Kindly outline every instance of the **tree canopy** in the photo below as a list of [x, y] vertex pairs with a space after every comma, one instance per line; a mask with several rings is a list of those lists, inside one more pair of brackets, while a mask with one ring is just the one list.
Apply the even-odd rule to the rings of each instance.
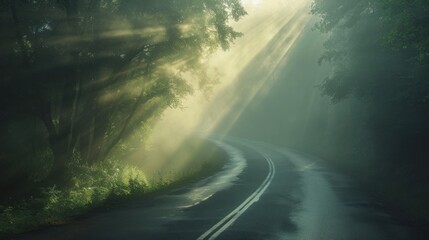
[[[312, 6], [312, 13], [320, 16], [320, 20], [315, 27], [328, 35], [328, 39], [325, 43], [325, 53], [320, 59], [320, 63], [329, 62], [335, 67], [330, 75], [321, 85], [321, 90], [335, 102], [339, 102], [352, 98], [359, 99], [362, 110], [354, 112], [356, 119], [365, 119], [365, 129], [360, 129], [360, 136], [354, 135], [348, 139], [370, 139], [359, 145], [353, 140], [349, 140], [350, 149], [354, 149], [350, 155], [355, 155], [356, 162], [370, 162], [368, 155], [372, 155], [372, 166], [385, 165], [387, 169], [379, 169], [378, 174], [396, 176], [403, 176], [402, 169], [408, 169], [419, 181], [428, 177], [427, 173], [421, 170], [429, 165], [427, 152], [429, 128], [429, 84], [427, 76], [429, 75], [429, 54], [428, 50], [429, 29], [427, 25], [429, 18], [429, 2], [417, 0], [410, 1], [392, 0], [349, 0], [345, 1], [331, 0], [315, 0]], [[370, 138], [364, 137], [369, 132]], [[356, 127], [355, 123], [349, 127]], [[403, 179], [410, 179], [409, 175]]]
[[[27, 179], [64, 176], [67, 167], [71, 162], [90, 163], [104, 160], [114, 148], [138, 129], [146, 128], [165, 108], [179, 106], [183, 97], [197, 89], [204, 89], [215, 83], [202, 70], [201, 65], [204, 58], [218, 48], [227, 49], [234, 40], [241, 35], [229, 25], [230, 21], [237, 21], [246, 13], [239, 0], [33, 0], [6, 0], [0, 2], [1, 51], [0, 68], [2, 77], [0, 84], [3, 93], [0, 98], [1, 145], [0, 160], [2, 176], [13, 175], [5, 170], [24, 161], [31, 168], [15, 178]], [[193, 74], [195, 82], [184, 77], [184, 73]], [[33, 172], [44, 172], [39, 176], [34, 176]]]

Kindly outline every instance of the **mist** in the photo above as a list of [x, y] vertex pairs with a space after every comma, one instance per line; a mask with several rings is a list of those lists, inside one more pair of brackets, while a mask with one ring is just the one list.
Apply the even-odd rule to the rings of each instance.
[[243, 112], [251, 106], [260, 96], [268, 94], [268, 91], [278, 79], [278, 73], [289, 59], [290, 52], [300, 38], [305, 29], [311, 27], [311, 17], [309, 13], [310, 1], [243, 1], [244, 5], [248, 15], [238, 22], [233, 24], [234, 29], [244, 34], [226, 51], [219, 50], [204, 61], [203, 68], [217, 79], [218, 83], [208, 91], [198, 92], [186, 98], [183, 102], [181, 107], [174, 109], [167, 109], [154, 127], [153, 134], [148, 142], [153, 148], [156, 155], [163, 153], [159, 156], [153, 156], [157, 165], [162, 167], [164, 159], [169, 159], [187, 138], [194, 135], [207, 136], [228, 134], [233, 127], [242, 125], [236, 122]]
[[[422, 226], [429, 221], [428, 161], [429, 131], [429, 32], [427, 28], [429, 4], [424, 1], [341, 0], [246, 0], [162, 1], [38, 1], [3, 1], [0, 5], [1, 28], [0, 97], [0, 210], [0, 227], [4, 227], [6, 236], [39, 226], [29, 224], [31, 214], [36, 215], [39, 225], [50, 224], [82, 213], [113, 200], [161, 192], [191, 183], [199, 183], [186, 196], [186, 210], [236, 186], [239, 178], [250, 184], [262, 177], [263, 170], [251, 170], [254, 159], [263, 159], [268, 175], [244, 203], [246, 209], [259, 200], [271, 182], [286, 183], [273, 177], [276, 164], [282, 167], [279, 175], [295, 184], [290, 196], [303, 195], [296, 202], [313, 209], [318, 192], [311, 180], [312, 176], [324, 183], [320, 195], [329, 197], [325, 206], [335, 208], [343, 203], [336, 198], [334, 184], [315, 171], [313, 164], [347, 176], [393, 216], [408, 224]], [[313, 213], [298, 213], [299, 206], [294, 204], [287, 207], [294, 210], [298, 219], [287, 219], [294, 233]], [[220, 228], [226, 230], [235, 220], [224, 225]], [[255, 177], [246, 176], [253, 171]], [[210, 177], [216, 180], [210, 185]]]

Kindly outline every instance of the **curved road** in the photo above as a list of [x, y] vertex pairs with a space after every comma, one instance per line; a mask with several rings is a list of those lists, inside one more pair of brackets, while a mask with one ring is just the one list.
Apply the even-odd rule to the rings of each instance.
[[195, 239], [199, 240], [216, 239], [247, 239], [336, 240], [380, 240], [425, 239], [404, 226], [399, 225], [373, 201], [355, 187], [352, 181], [322, 166], [319, 160], [285, 149], [281, 149], [261, 143], [235, 138], [229, 138], [217, 143], [229, 153], [230, 160], [219, 173], [193, 184], [167, 193], [149, 200], [136, 200], [102, 213], [98, 213], [63, 226], [52, 227], [26, 234], [14, 239]]

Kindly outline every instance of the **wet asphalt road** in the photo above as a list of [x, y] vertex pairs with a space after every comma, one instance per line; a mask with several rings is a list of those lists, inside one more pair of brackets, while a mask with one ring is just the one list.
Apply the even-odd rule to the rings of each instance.
[[382, 211], [380, 205], [372, 200], [356, 187], [353, 181], [322, 166], [319, 160], [291, 151], [264, 144], [241, 139], [229, 138], [217, 143], [229, 153], [230, 160], [220, 172], [210, 177], [188, 186], [173, 190], [150, 199], [135, 200], [116, 206], [108, 211], [96, 213], [83, 219], [76, 220], [66, 225], [46, 228], [19, 236], [13, 239], [162, 239], [241, 239], [245, 240], [258, 239], [327, 240], [385, 240], [426, 239], [415, 230], [394, 221], [392, 217]]

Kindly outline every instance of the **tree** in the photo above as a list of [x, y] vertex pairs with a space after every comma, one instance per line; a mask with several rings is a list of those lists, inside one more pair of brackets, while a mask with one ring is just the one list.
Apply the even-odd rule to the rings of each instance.
[[73, 159], [89, 163], [104, 160], [112, 149], [136, 128], [162, 112], [164, 108], [178, 106], [182, 97], [193, 92], [195, 84], [184, 79], [183, 73], [189, 72], [200, 77], [200, 87], [204, 88], [214, 83], [200, 70], [201, 59], [218, 48], [226, 49], [240, 34], [227, 25], [230, 20], [238, 20], [246, 13], [239, 0], [58, 0], [14, 1], [10, 0], [0, 2], [1, 22], [1, 50], [0, 70], [3, 76], [0, 85], [5, 94], [0, 99], [0, 121], [3, 127], [25, 116], [31, 116], [45, 131], [53, 157], [52, 179], [63, 177], [68, 165]]
[[426, 77], [429, 72], [427, 55], [428, 51], [429, 28], [427, 27], [429, 3], [425, 1], [375, 0], [344, 1], [328, 0], [316, 0], [313, 5], [312, 12], [320, 17], [320, 22], [315, 26], [320, 30], [329, 34], [329, 40], [325, 43], [326, 53], [319, 61], [330, 61], [335, 67], [332, 75], [325, 80], [321, 87], [323, 92], [335, 102], [348, 98], [358, 98], [366, 106], [368, 117], [367, 127], [378, 145], [378, 157], [393, 166], [398, 165], [411, 164], [418, 167], [427, 164], [422, 161], [427, 155], [424, 149], [427, 144], [426, 137], [429, 132], [429, 128], [426, 123], [429, 119], [428, 101], [429, 91], [429, 84]]

